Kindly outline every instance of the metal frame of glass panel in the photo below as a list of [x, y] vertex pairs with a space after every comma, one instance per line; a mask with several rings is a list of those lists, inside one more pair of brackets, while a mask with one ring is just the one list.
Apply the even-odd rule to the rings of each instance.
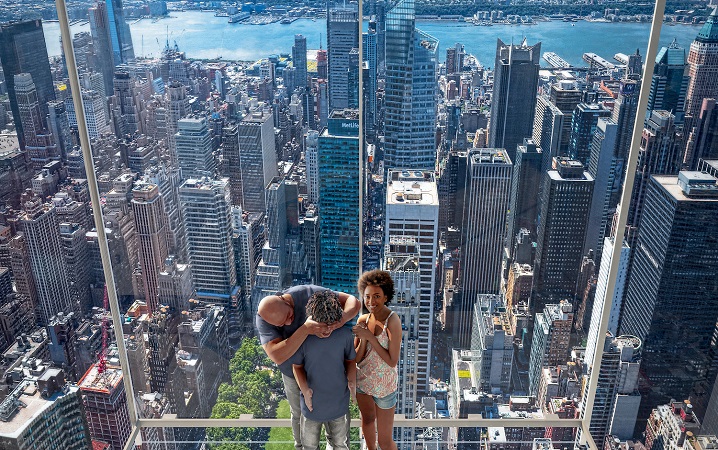
[[[589, 380], [584, 417], [579, 419], [486, 419], [478, 415], [471, 415], [466, 419], [411, 419], [396, 414], [395, 427], [489, 427], [499, 425], [513, 427], [563, 427], [580, 429], [581, 443], [592, 449], [602, 449], [592, 439], [589, 429], [598, 379], [598, 371], [593, 370]], [[642, 78], [638, 109], [635, 121], [618, 216], [618, 230], [625, 229], [639, 151], [643, 121], [647, 108], [650, 87], [664, 14], [666, 0], [656, 0], [646, 55], [644, 72]], [[100, 204], [99, 191], [91, 153], [90, 141], [85, 116], [65, 0], [55, 0], [73, 100], [76, 105], [78, 128], [91, 199], [94, 204]], [[186, 428], [191, 427], [287, 427], [291, 425], [290, 419], [256, 419], [249, 415], [244, 415], [238, 419], [178, 419], [171, 416], [160, 419], [140, 419], [137, 414], [134, 395], [129, 395], [127, 400], [132, 431], [125, 448], [132, 449], [141, 428], [166, 427]], [[103, 270], [105, 276], [114, 329], [123, 329], [106, 235], [103, 226], [97, 226]], [[607, 286], [599, 331], [599, 336], [605, 335], [608, 327], [611, 297], [616, 285], [619, 265], [612, 263], [620, 259], [621, 245], [614, 245]], [[121, 338], [117, 343], [126, 392], [133, 393], [128, 358], [124, 342]], [[595, 351], [594, 366], [599, 367], [603, 354], [603, 346], [597, 345]], [[93, 208], [94, 224], [104, 224], [100, 208]], [[359, 70], [359, 99], [363, 98], [363, 71]], [[363, 177], [359, 175], [359, 187], [360, 209], [363, 201]], [[363, 102], [359, 101], [359, 126], [363, 131]], [[359, 38], [359, 55], [363, 54], [363, 42]], [[363, 11], [363, 1], [359, 0], [360, 19]], [[351, 426], [359, 427], [359, 419], [354, 419]], [[360, 149], [363, 144], [363, 133], [359, 133]], [[360, 174], [364, 170], [360, 152]]]

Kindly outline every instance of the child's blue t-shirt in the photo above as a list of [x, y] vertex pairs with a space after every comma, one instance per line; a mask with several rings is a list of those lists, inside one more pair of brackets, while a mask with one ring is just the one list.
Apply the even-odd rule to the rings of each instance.
[[308, 336], [293, 358], [293, 364], [303, 364], [309, 386], [313, 391], [312, 399], [313, 411], [309, 411], [305, 403], [303, 394], [300, 402], [303, 415], [308, 419], [319, 422], [324, 422], [337, 419], [348, 413], [350, 396], [344, 362], [348, 360], [354, 360], [356, 356], [352, 331], [347, 327], [342, 327], [334, 331], [328, 338], [320, 338], [312, 335]]

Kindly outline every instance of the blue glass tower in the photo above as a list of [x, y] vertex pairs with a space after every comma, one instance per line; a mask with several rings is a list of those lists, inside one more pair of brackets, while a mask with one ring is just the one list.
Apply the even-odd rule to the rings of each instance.
[[390, 5], [386, 17], [386, 81], [384, 114], [385, 112], [385, 169], [392, 168], [426, 170], [434, 170], [436, 158], [435, 131], [436, 125], [436, 54], [439, 40], [415, 28], [415, 17], [414, 0], [400, 0]]
[[318, 150], [319, 204], [320, 226], [321, 283], [324, 287], [345, 292], [352, 293], [356, 291], [356, 281], [360, 273], [359, 254], [361, 248], [360, 237], [360, 227], [362, 223], [359, 199], [359, 121], [358, 110], [333, 110], [328, 120], [328, 126], [319, 137]]

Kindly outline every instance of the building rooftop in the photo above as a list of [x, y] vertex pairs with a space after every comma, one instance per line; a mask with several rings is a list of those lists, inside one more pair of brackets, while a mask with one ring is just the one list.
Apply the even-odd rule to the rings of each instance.
[[109, 394], [119, 388], [123, 380], [122, 371], [118, 364], [116, 365], [108, 362], [106, 371], [100, 374], [97, 363], [92, 365], [78, 383], [79, 388], [84, 392], [95, 392], [105, 394]]
[[485, 148], [471, 151], [470, 156], [472, 164], [511, 164], [509, 157], [504, 149], [490, 148]]
[[681, 171], [678, 176], [673, 176], [655, 175], [654, 178], [666, 191], [678, 201], [705, 202], [718, 202], [718, 180], [708, 173], [693, 171]]
[[438, 205], [438, 196], [437, 185], [435, 181], [434, 174], [430, 172], [414, 171], [390, 171], [388, 175], [387, 196], [386, 200], [388, 205], [407, 204], [430, 205]]

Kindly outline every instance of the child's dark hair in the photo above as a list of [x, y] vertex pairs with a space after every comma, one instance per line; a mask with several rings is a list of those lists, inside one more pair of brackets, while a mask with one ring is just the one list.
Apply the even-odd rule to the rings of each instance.
[[367, 286], [377, 286], [381, 288], [386, 298], [386, 303], [389, 303], [393, 298], [395, 292], [393, 280], [388, 272], [377, 269], [371, 271], [365, 272], [361, 275], [358, 281], [358, 291], [362, 296]]
[[310, 298], [306, 306], [307, 315], [317, 322], [328, 324], [334, 323], [342, 319], [343, 309], [335, 293], [330, 290], [322, 290], [314, 293]]

